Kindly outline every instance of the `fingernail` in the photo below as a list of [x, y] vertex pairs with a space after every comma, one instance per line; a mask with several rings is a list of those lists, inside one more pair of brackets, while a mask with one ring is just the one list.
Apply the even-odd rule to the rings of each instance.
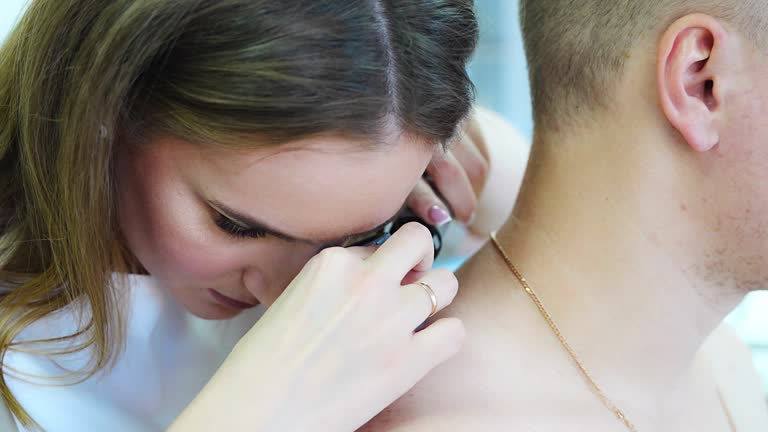
[[474, 211], [470, 216], [467, 222], [467, 225], [472, 225], [475, 220], [476, 216], [476, 214]]
[[434, 224], [439, 227], [444, 225], [452, 221], [451, 217], [447, 210], [438, 205], [435, 205], [430, 208], [428, 213], [429, 217]]

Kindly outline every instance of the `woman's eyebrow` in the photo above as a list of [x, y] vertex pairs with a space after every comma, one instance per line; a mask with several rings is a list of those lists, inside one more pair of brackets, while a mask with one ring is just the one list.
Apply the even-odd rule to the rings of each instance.
[[253, 217], [233, 209], [215, 200], [209, 200], [209, 204], [218, 212], [240, 225], [245, 229], [263, 232], [271, 236], [290, 242], [308, 243], [315, 244], [316, 240], [303, 239], [284, 233]]

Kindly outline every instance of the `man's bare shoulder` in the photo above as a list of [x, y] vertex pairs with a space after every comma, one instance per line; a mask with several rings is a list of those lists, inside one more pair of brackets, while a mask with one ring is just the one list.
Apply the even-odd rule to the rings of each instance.
[[723, 399], [729, 410], [738, 429], [747, 431], [754, 430], [768, 430], [768, 405], [762, 386], [762, 382], [753, 364], [751, 351], [730, 326], [724, 323], [713, 332], [702, 347], [699, 353], [700, 358], [709, 364]]
[[[560, 405], [556, 402], [547, 405], [535, 404], [538, 406], [496, 406], [479, 409], [475, 407], [457, 407], [453, 410], [434, 410], [430, 412], [412, 411], [396, 405], [387, 409], [357, 432], [474, 432], [478, 431], [489, 432], [547, 432], [613, 430], [616, 426], [615, 419], [606, 416], [605, 412], [580, 403], [574, 403], [570, 405]], [[562, 415], [566, 412], [571, 414]]]
[[[520, 290], [513, 290], [509, 282], [489, 279], [483, 266], [491, 260], [485, 249], [476, 256], [477, 265], [465, 266], [460, 275], [463, 289], [452, 306], [443, 314], [463, 319], [468, 335], [465, 345], [454, 358], [436, 368], [407, 394], [360, 430], [365, 432], [476, 431], [557, 431], [600, 430], [592, 419], [608, 419], [608, 429], [612, 426], [603, 406], [584, 387], [571, 364], [562, 360], [561, 347], [552, 335], [539, 327], [532, 329], [525, 323], [538, 322], [541, 318]], [[575, 418], [579, 420], [577, 429], [572, 425]], [[558, 415], [567, 412], [573, 415]]]

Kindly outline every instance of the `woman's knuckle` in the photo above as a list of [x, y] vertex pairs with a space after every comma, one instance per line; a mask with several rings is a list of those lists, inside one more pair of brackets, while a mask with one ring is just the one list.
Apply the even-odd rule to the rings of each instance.
[[442, 177], [449, 178], [455, 178], [461, 175], [462, 168], [460, 164], [454, 160], [444, 159], [440, 164], [437, 170]]
[[352, 255], [342, 247], [331, 247], [322, 250], [312, 259], [313, 263], [320, 266], [334, 268], [340, 265], [348, 265]]
[[481, 158], [477, 158], [470, 161], [465, 164], [465, 170], [470, 178], [479, 180], [483, 180], [487, 177], [490, 167], [489, 162]]

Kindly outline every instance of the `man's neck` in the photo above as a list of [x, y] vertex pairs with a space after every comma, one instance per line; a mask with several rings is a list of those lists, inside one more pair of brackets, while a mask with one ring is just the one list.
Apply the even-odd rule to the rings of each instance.
[[[645, 394], [649, 400], [639, 402], [649, 411], [654, 403], [651, 399], [674, 391], [688, 379], [696, 352], [709, 334], [741, 299], [745, 293], [729, 289], [728, 266], [716, 239], [706, 235], [709, 220], [699, 211], [706, 205], [693, 193], [697, 174], [686, 169], [686, 156], [673, 146], [644, 146], [642, 142], [601, 144], [602, 135], [586, 138], [537, 143], [515, 215], [499, 233], [498, 237], [512, 260], [532, 286], [584, 364], [616, 399], [628, 403], [639, 394]], [[517, 286], [514, 276], [500, 265], [494, 270]]]

